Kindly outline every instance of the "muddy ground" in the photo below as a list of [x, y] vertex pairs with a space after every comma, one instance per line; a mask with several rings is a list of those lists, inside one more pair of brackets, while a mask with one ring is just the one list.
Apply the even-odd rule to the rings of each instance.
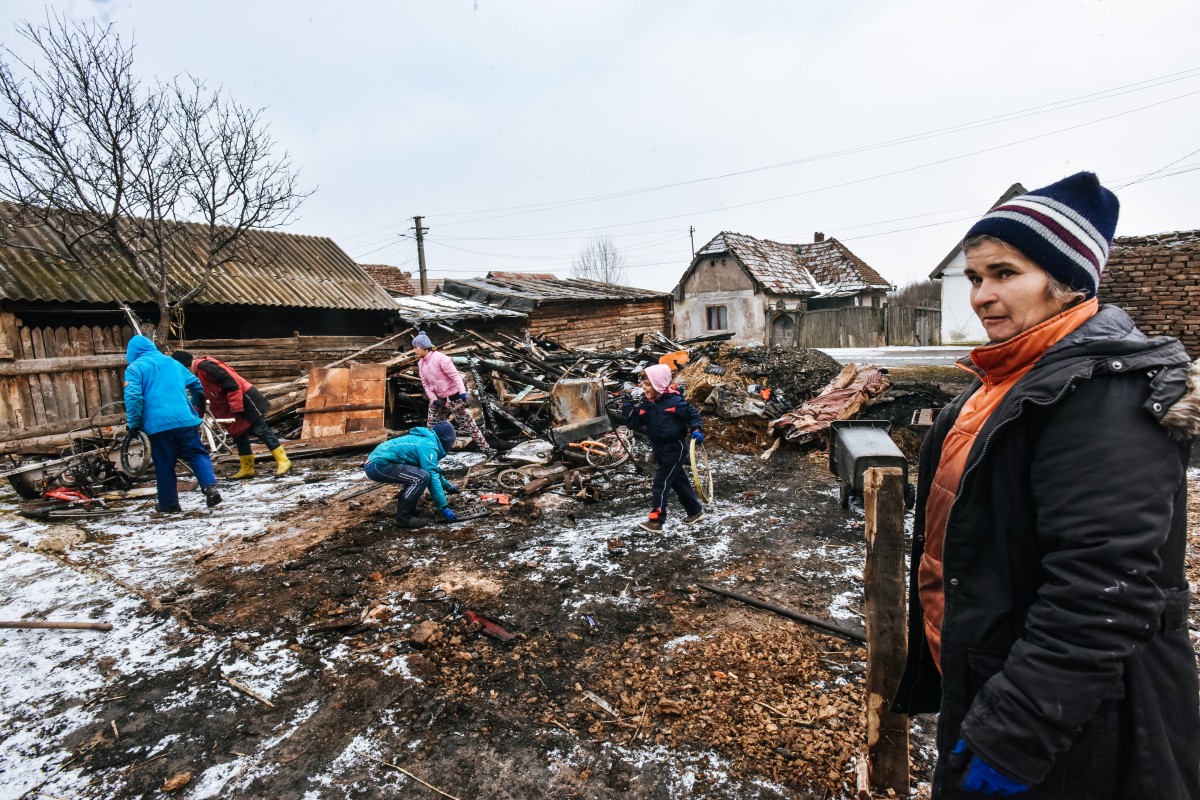
[[[226, 503], [209, 513], [189, 496], [183, 520], [154, 520], [145, 501], [109, 524], [83, 523], [86, 541], [63, 554], [34, 552], [55, 527], [12, 518], [13, 495], [0, 496], [0, 553], [8, 581], [4, 617], [89, 618], [115, 622], [112, 633], [5, 631], [0, 641], [4, 686], [0, 721], [8, 731], [0, 762], [0, 797], [152, 797], [175, 785], [177, 797], [742, 798], [836, 798], [852, 796], [854, 763], [862, 741], [862, 686], [865, 653], [860, 644], [700, 591], [698, 581], [751, 595], [860, 631], [863, 507], [842, 508], [823, 452], [785, 448], [764, 463], [765, 423], [714, 430], [717, 497], [703, 521], [684, 527], [678, 512], [661, 535], [634, 529], [648, 509], [648, 477], [629, 465], [596, 477], [602, 499], [588, 502], [560, 489], [461, 523], [401, 531], [391, 523], [392, 491], [361, 479], [360, 457], [297, 463], [296, 475], [228, 488]], [[918, 719], [913, 743], [914, 787], [928, 775], [930, 719]], [[489, 618], [516, 638], [504, 643], [470, 620], [471, 613]], [[472, 483], [454, 505], [465, 511], [492, 485]], [[448, 458], [451, 476], [461, 478], [478, 455]]]

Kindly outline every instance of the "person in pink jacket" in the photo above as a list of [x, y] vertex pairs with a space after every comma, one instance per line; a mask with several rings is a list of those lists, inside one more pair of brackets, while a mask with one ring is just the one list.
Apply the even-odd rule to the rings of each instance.
[[497, 452], [489, 445], [474, 419], [468, 406], [469, 398], [462, 376], [448, 356], [435, 350], [431, 341], [425, 332], [421, 331], [412, 341], [413, 348], [418, 357], [418, 370], [429, 404], [426, 426], [432, 428], [435, 423], [453, 417], [457, 429], [469, 431], [472, 438], [480, 450], [490, 458]]

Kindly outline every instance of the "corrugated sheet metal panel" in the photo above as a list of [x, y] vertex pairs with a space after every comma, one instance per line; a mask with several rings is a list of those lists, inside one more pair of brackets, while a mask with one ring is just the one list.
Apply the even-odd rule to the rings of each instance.
[[434, 321], [449, 322], [465, 320], [478, 320], [503, 318], [515, 320], [526, 320], [528, 315], [519, 312], [506, 310], [445, 294], [429, 295], [399, 298], [394, 301], [402, 319], [411, 324]]
[[573, 278], [563, 279], [556, 278], [516, 277], [520, 273], [490, 273], [488, 278], [454, 281], [479, 289], [517, 295], [540, 301], [621, 300], [655, 299], [665, 297], [666, 293], [658, 292], [617, 284]]
[[[254, 229], [245, 234], [239, 260], [218, 267], [195, 303], [370, 310], [394, 310], [393, 299], [330, 239]], [[8, 224], [15, 209], [0, 203], [0, 217], [9, 246], [0, 244], [0, 298], [64, 302], [112, 303], [114, 297], [129, 302], [154, 302], [153, 297], [129, 266], [109, 248], [87, 241], [79, 249], [89, 269], [73, 268], [69, 262], [33, 248], [66, 254], [66, 249], [52, 232], [42, 227], [13, 227]], [[169, 269], [175, 286], [192, 286], [203, 275], [204, 253], [181, 242], [167, 254]]]

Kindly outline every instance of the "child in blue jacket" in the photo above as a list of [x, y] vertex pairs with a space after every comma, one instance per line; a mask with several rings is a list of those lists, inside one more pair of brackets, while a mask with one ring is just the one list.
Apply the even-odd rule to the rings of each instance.
[[430, 428], [416, 427], [407, 434], [387, 441], [379, 445], [369, 454], [364, 470], [367, 477], [377, 482], [397, 484], [403, 487], [397, 498], [395, 517], [397, 525], [404, 528], [419, 528], [423, 525], [414, 519], [417, 502], [426, 490], [446, 522], [456, 522], [457, 516], [448, 506], [446, 493], [455, 494], [460, 491], [444, 477], [438, 464], [455, 441], [456, 432], [452, 424], [442, 420]]
[[703, 442], [702, 422], [699, 412], [688, 403], [671, 384], [671, 368], [658, 363], [646, 368], [642, 382], [646, 397], [636, 405], [629, 399], [622, 406], [623, 415], [629, 428], [645, 431], [652, 444], [656, 467], [651, 490], [654, 507], [647, 520], [638, 524], [640, 528], [654, 532], [662, 531], [667, 514], [668, 493], [673, 488], [687, 515], [683, 521], [691, 525], [703, 517], [704, 511], [684, 465], [688, 452], [689, 437]]

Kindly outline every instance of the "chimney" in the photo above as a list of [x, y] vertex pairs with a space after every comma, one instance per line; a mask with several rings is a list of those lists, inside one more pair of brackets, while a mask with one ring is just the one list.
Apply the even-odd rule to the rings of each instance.
[[824, 241], [825, 237], [824, 232], [814, 232], [814, 243], [820, 243]]

